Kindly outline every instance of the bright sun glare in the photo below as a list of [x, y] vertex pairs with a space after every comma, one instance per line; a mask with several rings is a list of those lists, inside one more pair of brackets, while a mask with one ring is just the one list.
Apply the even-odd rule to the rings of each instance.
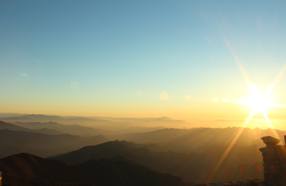
[[254, 112], [259, 112], [263, 114], [263, 113], [267, 113], [267, 111], [272, 107], [276, 105], [271, 101], [270, 96], [266, 95], [261, 95], [253, 94], [252, 97], [246, 100], [240, 100], [239, 103], [240, 105], [244, 105], [250, 107], [253, 113]]
[[249, 104], [253, 110], [261, 112], [267, 112], [268, 109], [272, 107], [272, 104], [267, 96], [257, 96], [253, 97]]
[[272, 91], [273, 87], [274, 86], [270, 86], [267, 91], [263, 94], [257, 94], [257, 93], [252, 85], [248, 82], [248, 84], [252, 94], [252, 97], [247, 100], [244, 101], [240, 100], [239, 103], [240, 105], [244, 105], [249, 107], [251, 108], [251, 112], [245, 124], [247, 124], [252, 118], [256, 113], [261, 113], [264, 117], [266, 121], [272, 129], [272, 125], [267, 115], [268, 110], [272, 107], [276, 106], [271, 100], [269, 94]]
[[275, 82], [270, 86], [264, 94], [258, 94], [253, 85], [252, 85], [248, 82], [249, 87], [252, 94], [252, 97], [247, 98], [249, 99], [243, 100], [242, 97], [239, 101], [239, 105], [244, 105], [250, 108], [251, 110], [251, 112], [244, 126], [248, 125], [247, 124], [252, 118], [256, 113], [261, 113], [264, 117], [266, 122], [269, 124], [270, 128], [274, 128], [273, 127], [269, 118], [268, 117], [267, 113], [271, 107], [279, 107], [283, 104], [278, 104], [274, 102], [273, 101], [270, 96], [270, 92], [273, 90], [275, 83]]

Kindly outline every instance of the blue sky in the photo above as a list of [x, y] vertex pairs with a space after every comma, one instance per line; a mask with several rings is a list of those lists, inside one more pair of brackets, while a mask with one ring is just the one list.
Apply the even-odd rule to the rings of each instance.
[[[133, 117], [168, 116], [178, 118], [191, 119], [186, 111], [181, 114], [176, 113], [186, 108], [203, 111], [211, 106], [214, 97], [229, 99], [229, 104], [240, 97], [248, 96], [249, 92], [247, 84], [234, 59], [226, 41], [230, 43], [250, 81], [264, 92], [286, 63], [285, 51], [286, 47], [286, 28], [285, 1], [154, 1], [24, 1], [2, 0], [0, 4], [0, 96], [1, 112], [35, 113], [69, 115], [91, 115]], [[285, 74], [272, 92], [282, 100], [286, 90], [285, 83]], [[168, 99], [162, 100], [159, 95], [163, 92], [168, 93]], [[220, 107], [223, 113], [229, 106]], [[186, 100], [186, 96], [192, 98]], [[211, 110], [204, 115], [210, 114]]]

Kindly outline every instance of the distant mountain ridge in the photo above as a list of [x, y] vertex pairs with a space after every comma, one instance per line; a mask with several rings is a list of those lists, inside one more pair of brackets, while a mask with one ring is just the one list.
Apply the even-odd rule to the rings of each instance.
[[52, 121], [48, 122], [13, 122], [13, 124], [18, 126], [27, 128], [35, 130], [43, 129], [44, 128], [61, 132], [62, 133], [68, 133], [72, 135], [89, 136], [99, 135], [101, 131], [100, 130], [89, 127], [78, 125], [66, 125], [60, 124], [56, 122], [51, 122]]
[[7, 129], [13, 131], [22, 131], [38, 133], [54, 135], [65, 134], [65, 133], [50, 129], [45, 128], [33, 129], [35, 130], [30, 129], [15, 125], [1, 121], [0, 122], [0, 130]]
[[6, 114], [0, 113], [0, 117], [1, 119], [12, 120], [16, 120], [34, 119], [41, 120], [49, 120], [49, 121], [65, 119], [73, 119], [92, 120], [100, 120], [98, 119], [104, 120], [108, 120], [112, 119], [117, 120], [150, 120], [154, 119], [163, 120], [172, 120], [171, 118], [163, 116], [164, 117], [156, 117], [138, 118], [122, 118], [106, 117], [92, 116], [92, 117], [74, 116], [63, 116], [53, 115], [35, 114]]
[[167, 128], [153, 131], [149, 132], [139, 133], [131, 133], [122, 135], [117, 137], [118, 139], [123, 140], [127, 140], [133, 141], [139, 143], [157, 143], [166, 148], [173, 151], [178, 152], [186, 152], [189, 150], [194, 150], [198, 149], [203, 146], [207, 145], [216, 144], [229, 144], [233, 140], [240, 130], [242, 130], [241, 134], [238, 137], [236, 144], [245, 146], [250, 145], [265, 146], [260, 138], [264, 136], [274, 136], [278, 134], [282, 144], [284, 137], [285, 131], [278, 130], [272, 129], [267, 129], [263, 130], [258, 128], [254, 129], [237, 127], [232, 127], [230, 128], [201, 128], [183, 129]]
[[[14, 154], [23, 152], [27, 152], [35, 154], [39, 156], [45, 157], [68, 152], [88, 145], [93, 145], [101, 143], [107, 141], [105, 137], [100, 135], [91, 137], [84, 137], [74, 136], [69, 134], [51, 135], [38, 133], [35, 131], [31, 132], [27, 129], [29, 131], [14, 131], [6, 129], [2, 129], [4, 130], [0, 130], [0, 158], [8, 156]], [[24, 130], [23, 128], [15, 126], [5, 123], [1, 122], [0, 125], [2, 127], [6, 126], [16, 129]]]
[[186, 122], [179, 120], [174, 120], [170, 118], [166, 117], [152, 118], [153, 117], [147, 118], [123, 118], [101, 117], [89, 117], [67, 116], [46, 115], [36, 114], [27, 114], [25, 115], [17, 115], [9, 117], [4, 117], [0, 118], [0, 120], [7, 122], [11, 122], [15, 124], [19, 122], [23, 122], [27, 123], [32, 122], [39, 122], [43, 123], [48, 122], [55, 122], [67, 125], [72, 125], [79, 124], [83, 126], [95, 128], [107, 131], [111, 131], [114, 133], [124, 133], [124, 130], [129, 129], [130, 132], [137, 132], [144, 131], [141, 129], [146, 128], [148, 131], [148, 128], [163, 128], [175, 126], [182, 127], [186, 126]]

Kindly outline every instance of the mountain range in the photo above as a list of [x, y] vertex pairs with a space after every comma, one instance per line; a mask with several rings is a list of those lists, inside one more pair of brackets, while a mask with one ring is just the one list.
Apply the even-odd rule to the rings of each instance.
[[[187, 153], [178, 153], [169, 151], [165, 152], [155, 152], [150, 149], [148, 145], [146, 146], [139, 144], [123, 141], [113, 141], [93, 146], [88, 146], [72, 152], [58, 156], [53, 157], [51, 158], [74, 164], [81, 163], [92, 159], [109, 158], [114, 158], [118, 156], [122, 156], [127, 158], [131, 162], [149, 167], [156, 171], [170, 174], [181, 177], [188, 182], [205, 183], [208, 178], [209, 174], [215, 167], [221, 156], [221, 148], [225, 149], [220, 146], [213, 146], [213, 148], [207, 147], [208, 151], [200, 153], [191, 152]], [[226, 158], [226, 162], [221, 167], [215, 176], [214, 181], [226, 181], [231, 180], [235, 181], [244, 179], [257, 178], [263, 177], [263, 173], [262, 162], [250, 162], [247, 164], [242, 164], [238, 162], [233, 162]], [[250, 155], [256, 147], [250, 146], [246, 146], [232, 151], [230, 155], [232, 160], [236, 158], [240, 158], [242, 154]], [[236, 155], [239, 151], [240, 154]]]
[[[46, 115], [36, 114], [12, 115], [4, 114], [0, 115], [0, 120], [10, 123], [29, 128], [30, 127], [34, 127], [38, 125], [32, 126], [28, 124], [24, 126], [25, 123], [34, 123], [32, 124], [41, 123], [45, 123], [54, 122], [66, 125], [78, 125], [96, 129], [97, 131], [101, 130], [100, 134], [104, 135], [108, 135], [123, 134], [127, 132], [146, 132], [173, 126], [184, 127], [186, 124], [186, 122], [179, 120], [174, 120], [166, 117], [154, 118], [123, 118], [101, 117], [88, 117], [66, 116]], [[95, 136], [95, 133], [92, 133], [93, 129], [88, 132]]]
[[[283, 139], [284, 131], [268, 129], [267, 130], [232, 127], [233, 128], [203, 128], [181, 129], [166, 128], [152, 131], [111, 135], [107, 138], [100, 135], [85, 137], [68, 134], [63, 134], [64, 130], [68, 130], [80, 133], [81, 129], [88, 131], [89, 127], [76, 125], [77, 130], [72, 129], [74, 126], [65, 125], [53, 122], [14, 122], [19, 124], [15, 125], [5, 122], [0, 122], [0, 158], [8, 156], [13, 154], [25, 152], [37, 155], [43, 157], [51, 157], [54, 159], [59, 159], [74, 164], [78, 164], [83, 163], [92, 159], [113, 158], [120, 156], [125, 157], [129, 162], [148, 167], [156, 171], [169, 174], [180, 177], [187, 182], [205, 183], [209, 180], [211, 175], [224, 153], [227, 153], [212, 180], [213, 182], [228, 181], [234, 181], [258, 178], [263, 178], [263, 172], [262, 157], [259, 148], [266, 146], [260, 138], [267, 135], [274, 136], [276, 132], [281, 140]], [[30, 128], [23, 127], [23, 125], [30, 126]], [[168, 118], [162, 118], [162, 120], [168, 120]], [[229, 144], [234, 144], [231, 148]], [[127, 122], [128, 118], [123, 120]]]
[[28, 132], [39, 133], [53, 135], [65, 134], [64, 132], [60, 132], [56, 130], [51, 129], [42, 127], [40, 127], [36, 129], [31, 129], [15, 125], [1, 121], [0, 122], [0, 130], [7, 129], [13, 131], [23, 131]]
[[75, 150], [84, 146], [98, 144], [107, 141], [105, 137], [100, 135], [89, 137], [83, 137], [67, 134], [62, 134], [54, 135], [39, 133], [35, 131], [43, 131], [41, 130], [33, 130], [27, 129], [3, 122], [0, 122], [0, 128], [3, 130], [0, 130], [0, 158], [2, 158], [14, 154], [24, 152], [28, 152], [34, 154], [45, 157], [69, 152], [70, 151]]
[[83, 126], [79, 125], [68, 125], [60, 124], [56, 122], [50, 122], [52, 121], [48, 122], [15, 122], [11, 123], [17, 126], [26, 128], [34, 130], [38, 130], [47, 129], [55, 131], [57, 131], [60, 133], [65, 134], [67, 133], [72, 135], [87, 136], [92, 136], [101, 134], [102, 132], [101, 130], [90, 127]]

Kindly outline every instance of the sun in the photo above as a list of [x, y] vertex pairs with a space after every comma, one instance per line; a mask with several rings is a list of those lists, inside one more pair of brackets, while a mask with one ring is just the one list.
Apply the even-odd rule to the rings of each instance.
[[261, 113], [264, 117], [267, 122], [267, 123], [271, 125], [271, 123], [267, 115], [268, 110], [273, 107], [276, 107], [276, 104], [271, 100], [270, 95], [269, 95], [273, 87], [271, 85], [269, 88], [264, 94], [258, 94], [253, 85], [252, 85], [248, 82], [249, 87], [252, 94], [252, 96], [244, 99], [240, 98], [239, 103], [241, 105], [243, 105], [249, 107], [251, 110], [251, 112], [247, 120], [248, 121], [257, 113]]
[[256, 95], [252, 97], [248, 104], [252, 109], [253, 110], [257, 112], [257, 111], [263, 113], [268, 111], [268, 109], [270, 109], [273, 105], [273, 104], [270, 99], [269, 96], [265, 95]]

